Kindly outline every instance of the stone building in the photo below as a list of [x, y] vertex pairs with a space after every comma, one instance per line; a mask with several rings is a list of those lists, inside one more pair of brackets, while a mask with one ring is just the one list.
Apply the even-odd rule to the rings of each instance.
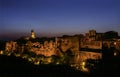
[[39, 42], [34, 42], [28, 41], [26, 44], [27, 49], [28, 51], [36, 53], [38, 55], [50, 56], [55, 55], [56, 49], [57, 49], [56, 42], [51, 41], [53, 40], [47, 41], [48, 40], [44, 41], [44, 43], [43, 44]]
[[62, 37], [58, 38], [58, 47], [64, 52], [66, 52], [68, 50], [72, 51], [74, 53], [77, 51], [79, 51], [79, 37], [75, 36], [65, 36], [67, 37]]
[[6, 45], [5, 50], [8, 51], [16, 51], [17, 49], [17, 42], [11, 41], [10, 42], [6, 42]]
[[82, 42], [82, 40], [80, 46], [81, 44], [81, 48], [85, 48], [96, 49], [102, 49], [102, 41], [90, 41]]
[[103, 40], [104, 36], [104, 33], [97, 33], [96, 30], [90, 30], [88, 31], [90, 32], [85, 34], [85, 39], [89, 41], [93, 41], [98, 40], [98, 41]]

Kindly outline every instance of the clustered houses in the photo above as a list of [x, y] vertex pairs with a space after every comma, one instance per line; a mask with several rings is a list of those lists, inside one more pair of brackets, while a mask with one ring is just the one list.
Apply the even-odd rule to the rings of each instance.
[[102, 40], [104, 36], [104, 33], [97, 33], [96, 30], [89, 30], [89, 32], [85, 34], [85, 40], [90, 41], [98, 40]]
[[5, 50], [8, 51], [16, 51], [17, 49], [17, 42], [11, 41], [9, 42], [7, 42], [6, 45]]
[[5, 50], [7, 51], [11, 51], [11, 52], [15, 51], [22, 52], [26, 51], [26, 50], [30, 52], [34, 52], [35, 54], [40, 55], [49, 56], [56, 55], [56, 51], [57, 47], [56, 42], [54, 42], [51, 40], [50, 42], [46, 41], [45, 40], [44, 44], [42, 44], [38, 42], [34, 42], [28, 41], [26, 44], [22, 45], [18, 45], [17, 42], [11, 41], [6, 43], [6, 47]]
[[6, 42], [6, 46], [5, 49], [6, 51], [15, 52], [13, 51], [23, 53], [25, 51], [33, 52], [38, 55], [51, 56], [56, 54], [57, 46], [57, 41], [56, 43], [57, 39], [56, 39], [55, 43], [53, 40], [48, 41], [44, 41], [44, 43], [36, 42], [29, 41], [29, 39], [35, 39], [35, 35], [33, 30], [31, 30], [31, 36], [26, 38], [29, 38], [27, 39], [25, 38], [23, 39], [28, 41], [26, 43], [18, 44], [18, 43], [14, 41]]
[[120, 44], [119, 46], [120, 43], [118, 33], [114, 31], [110, 31], [103, 33], [97, 33], [96, 30], [89, 30], [89, 32], [85, 34], [85, 35], [81, 42], [81, 47], [85, 47], [84, 48], [86, 47], [95, 49], [99, 48], [97, 49], [101, 49], [103, 44], [107, 44], [108, 48], [112, 45], [111, 44], [115, 46], [117, 50], [120, 50]]
[[96, 30], [89, 30], [89, 32], [85, 34], [85, 39], [91, 41], [95, 41], [100, 40], [98, 41], [107, 40], [115, 40], [116, 39], [117, 41], [118, 37], [118, 32], [113, 31], [109, 31], [104, 33], [97, 33]]
[[39, 42], [31, 43], [33, 42], [28, 42], [27, 41], [26, 46], [30, 48], [27, 49], [31, 52], [33, 52], [37, 54], [38, 55], [50, 56], [55, 55], [57, 47], [56, 44], [56, 42], [50, 41], [51, 42], [45, 41], [44, 44], [40, 44]]
[[61, 55], [61, 51], [64, 53], [68, 50], [70, 49], [74, 54], [74, 51], [78, 51], [79, 49], [78, 50], [79, 46], [78, 39], [75, 37], [67, 37], [63, 38], [55, 38], [55, 41], [52, 40], [48, 41], [44, 41], [43, 43], [37, 42], [28, 41], [24, 44], [20, 45], [16, 42], [12, 41], [10, 42], [6, 42], [6, 46], [5, 50], [8, 51], [14, 51], [23, 53], [25, 51], [33, 52], [38, 55], [50, 56], [55, 55], [59, 55], [60, 56]]
[[8, 51], [16, 51], [23, 52], [27, 50], [27, 51], [37, 53], [35, 54], [40, 55], [49, 56], [56, 55], [60, 52], [58, 51], [62, 51], [62, 53], [64, 53], [69, 50], [73, 52], [74, 55], [77, 51], [81, 51], [80, 48], [87, 48], [98, 49], [102, 49], [102, 44], [106, 43], [106, 45], [107, 43], [109, 47], [111, 43], [115, 43], [112, 45], [115, 45], [116, 49], [119, 50], [120, 50], [120, 41], [116, 40], [114, 40], [112, 41], [103, 39], [104, 35], [111, 35], [109, 34], [115, 35], [114, 39], [117, 35], [117, 33], [115, 32], [107, 32], [106, 34], [104, 33], [96, 33], [96, 31], [94, 30], [90, 30], [88, 34], [87, 32], [86, 35], [82, 37], [78, 35], [79, 36], [66, 36], [55, 38], [55, 40], [44, 40], [44, 42], [43, 43], [39, 42], [36, 41], [36, 42], [29, 41], [29, 39], [36, 39], [34, 33], [33, 29], [31, 32], [31, 36], [27, 39], [26, 40], [28, 41], [24, 44], [20, 45], [16, 42], [12, 41], [6, 43], [6, 46], [5, 50]]

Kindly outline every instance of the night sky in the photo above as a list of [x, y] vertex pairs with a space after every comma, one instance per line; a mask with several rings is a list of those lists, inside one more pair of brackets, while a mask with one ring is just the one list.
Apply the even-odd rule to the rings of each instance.
[[82, 33], [83, 34], [87, 32], [91, 29], [94, 29], [98, 31], [96, 32], [104, 32], [113, 30], [119, 32], [119, 36], [120, 34], [120, 0], [0, 0], [0, 39], [9, 38], [18, 38], [22, 36], [29, 36], [30, 34], [31, 29], [34, 29], [35, 32], [38, 37], [43, 36], [59, 36], [65, 34], [65, 35], [70, 34], [68, 35], [80, 34]]

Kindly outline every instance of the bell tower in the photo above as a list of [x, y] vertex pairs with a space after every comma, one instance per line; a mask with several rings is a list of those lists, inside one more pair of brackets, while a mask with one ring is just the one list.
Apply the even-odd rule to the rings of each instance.
[[35, 35], [34, 30], [31, 30], [31, 38], [35, 38]]

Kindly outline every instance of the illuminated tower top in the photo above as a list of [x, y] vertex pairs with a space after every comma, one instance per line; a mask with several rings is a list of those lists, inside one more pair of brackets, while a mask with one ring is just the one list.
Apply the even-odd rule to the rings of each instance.
[[31, 30], [31, 38], [35, 38], [35, 35], [34, 30]]

